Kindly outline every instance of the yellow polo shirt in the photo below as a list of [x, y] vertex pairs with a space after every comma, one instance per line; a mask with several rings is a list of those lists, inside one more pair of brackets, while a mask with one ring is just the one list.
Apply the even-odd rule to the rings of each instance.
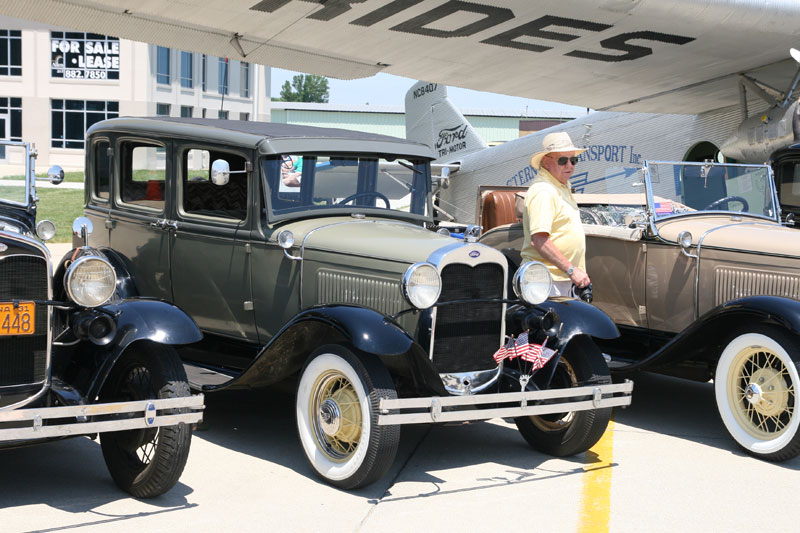
[[525, 195], [525, 210], [523, 216], [524, 241], [521, 252], [523, 261], [539, 261], [547, 265], [554, 281], [568, 281], [569, 277], [559, 268], [542, 258], [530, 242], [532, 235], [538, 233], [548, 233], [550, 239], [572, 265], [585, 270], [585, 237], [577, 204], [568, 186], [563, 185], [542, 167]]

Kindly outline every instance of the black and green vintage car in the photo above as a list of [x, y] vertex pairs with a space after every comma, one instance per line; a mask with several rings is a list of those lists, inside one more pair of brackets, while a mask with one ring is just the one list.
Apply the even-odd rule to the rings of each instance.
[[[202, 336], [198, 326], [183, 312], [168, 302], [138, 298], [122, 298], [117, 288], [122, 282], [103, 253], [84, 245], [91, 223], [81, 216], [72, 227], [82, 235], [79, 246], [60, 261], [52, 259], [44, 241], [54, 236], [56, 226], [48, 220], [36, 220], [38, 198], [34, 168], [36, 150], [29, 143], [1, 141], [4, 159], [23, 163], [25, 168], [23, 179], [0, 180], [0, 448], [15, 447], [69, 437], [99, 436], [103, 457], [117, 486], [138, 497], [155, 497], [171, 489], [178, 481], [188, 457], [193, 425], [202, 419], [203, 396], [191, 396], [186, 375], [173, 346], [198, 341]], [[59, 183], [65, 178], [59, 167], [52, 167], [48, 181]]]
[[[191, 384], [202, 391], [263, 387], [293, 378], [296, 382], [296, 416], [300, 442], [315, 473], [331, 484], [345, 488], [360, 487], [381, 477], [393, 462], [402, 424], [450, 422], [513, 417], [524, 437], [537, 449], [562, 456], [588, 450], [604, 432], [613, 406], [630, 404], [631, 383], [612, 384], [606, 362], [590, 337], [614, 337], [619, 333], [606, 315], [581, 302], [545, 302], [551, 281], [543, 265], [533, 264], [513, 280], [520, 298], [509, 298], [507, 261], [501, 253], [475, 242], [478, 232], [472, 227], [461, 241], [432, 230], [432, 151], [426, 146], [380, 135], [270, 123], [158, 117], [113, 119], [96, 124], [88, 131], [86, 215], [97, 229], [93, 242], [114, 265], [124, 296], [149, 296], [169, 300], [190, 314], [204, 332], [204, 340], [180, 350]], [[522, 334], [558, 352], [543, 369], [532, 375], [533, 363], [518, 359], [496, 362], [493, 356], [511, 335]]]

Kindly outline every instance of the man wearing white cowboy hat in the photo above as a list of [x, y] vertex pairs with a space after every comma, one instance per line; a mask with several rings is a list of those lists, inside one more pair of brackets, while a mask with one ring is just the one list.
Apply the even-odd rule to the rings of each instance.
[[574, 171], [579, 155], [586, 150], [574, 146], [568, 134], [563, 131], [545, 135], [543, 142], [543, 150], [533, 155], [529, 163], [538, 172], [526, 194], [523, 221], [524, 234], [528, 236], [523, 242], [521, 253], [523, 261], [540, 261], [547, 266], [554, 281], [551, 296], [574, 296], [573, 285], [579, 288], [587, 287], [591, 281], [585, 270], [585, 238], [577, 204], [572, 195], [568, 182]]

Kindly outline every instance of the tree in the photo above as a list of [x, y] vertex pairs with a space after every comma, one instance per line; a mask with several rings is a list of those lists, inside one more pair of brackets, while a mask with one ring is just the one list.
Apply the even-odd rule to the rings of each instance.
[[327, 78], [315, 75], [301, 75], [294, 75], [291, 83], [287, 80], [283, 85], [280, 94], [280, 101], [291, 102], [304, 102], [327, 103], [329, 99], [329, 88]]

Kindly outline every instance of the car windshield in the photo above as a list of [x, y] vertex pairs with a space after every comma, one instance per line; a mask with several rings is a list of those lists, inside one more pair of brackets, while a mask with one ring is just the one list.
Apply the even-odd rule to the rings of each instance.
[[282, 154], [262, 159], [261, 166], [267, 185], [267, 203], [271, 220], [295, 217], [310, 213], [314, 215], [332, 213], [337, 214], [354, 212], [398, 215], [405, 218], [426, 219], [430, 218], [430, 166], [428, 160], [354, 155], [313, 154], [303, 153], [299, 154]]
[[741, 165], [710, 163], [676, 163], [648, 162], [646, 166], [648, 171], [648, 201], [652, 212], [657, 219], [684, 213], [724, 211], [776, 218], [772, 180], [768, 165]]
[[0, 187], [0, 202], [17, 206], [27, 206], [29, 202], [29, 197], [26, 185], [25, 173], [26, 153], [24, 146], [14, 145], [0, 144]]

